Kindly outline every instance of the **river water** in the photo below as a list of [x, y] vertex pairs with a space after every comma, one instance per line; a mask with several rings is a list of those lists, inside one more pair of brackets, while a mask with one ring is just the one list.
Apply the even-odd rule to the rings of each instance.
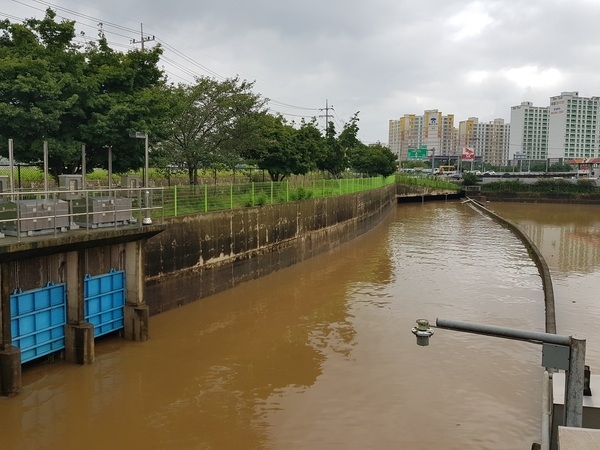
[[[150, 318], [150, 341], [138, 344], [109, 336], [96, 342], [96, 362], [89, 366], [70, 365], [60, 361], [23, 368], [23, 393], [13, 398], [0, 398], [0, 446], [7, 449], [404, 449], [529, 449], [534, 441], [540, 442], [541, 404], [541, 347], [532, 344], [437, 329], [428, 347], [418, 347], [410, 330], [418, 318], [441, 318], [544, 331], [544, 305], [541, 278], [523, 246], [512, 233], [462, 202], [399, 205], [376, 229], [334, 251], [175, 310]], [[540, 243], [555, 278], [559, 334], [570, 334], [576, 326], [590, 326], [598, 313], [588, 289], [598, 292], [598, 246], [587, 252], [562, 240], [580, 240], [593, 247], [600, 222], [582, 208], [574, 218], [569, 205], [535, 205], [497, 204], [503, 214], [514, 219]], [[597, 346], [588, 335], [588, 354], [598, 360]]]

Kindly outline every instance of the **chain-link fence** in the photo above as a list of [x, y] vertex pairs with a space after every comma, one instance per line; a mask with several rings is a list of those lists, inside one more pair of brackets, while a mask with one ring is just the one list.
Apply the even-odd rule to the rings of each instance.
[[[18, 190], [25, 189], [32, 190], [44, 188], [44, 173], [38, 166], [19, 164], [13, 164], [13, 178], [14, 188]], [[0, 191], [6, 191], [9, 189], [10, 171], [10, 165], [0, 165]]]

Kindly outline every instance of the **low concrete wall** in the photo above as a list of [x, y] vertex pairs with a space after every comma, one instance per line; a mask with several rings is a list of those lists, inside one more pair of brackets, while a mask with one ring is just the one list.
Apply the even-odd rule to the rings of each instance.
[[585, 204], [600, 204], [600, 195], [594, 194], [574, 194], [544, 193], [526, 192], [516, 193], [494, 192], [484, 192], [477, 194], [470, 192], [469, 196], [480, 201], [500, 201], [505, 202], [538, 203], [562, 203]]
[[556, 326], [555, 307], [553, 287], [549, 268], [543, 256], [537, 247], [525, 232], [524, 232], [515, 224], [505, 219], [486, 208], [480, 203], [473, 201], [471, 203], [494, 219], [496, 221], [509, 229], [522, 241], [536, 265], [542, 279], [542, 285], [544, 290], [546, 319], [545, 330], [548, 333], [556, 334]]
[[165, 231], [147, 241], [145, 270], [146, 276], [146, 303], [150, 308], [150, 314], [159, 313], [205, 297], [302, 261], [347, 242], [367, 231], [380, 222], [391, 210], [395, 203], [396, 185], [390, 185], [382, 188], [358, 193], [321, 199], [309, 199], [296, 202], [186, 216], [167, 220]]

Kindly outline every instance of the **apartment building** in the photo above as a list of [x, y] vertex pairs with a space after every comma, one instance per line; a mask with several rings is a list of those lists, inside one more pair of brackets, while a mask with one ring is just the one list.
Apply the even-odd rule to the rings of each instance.
[[578, 92], [562, 92], [561, 95], [550, 98], [548, 129], [548, 158], [555, 158], [563, 157], [567, 159], [584, 158], [599, 158], [599, 151], [600, 129], [598, 109], [600, 102], [600, 97], [579, 97]]
[[511, 107], [511, 130], [509, 148], [509, 160], [514, 161], [524, 160], [533, 161], [545, 160], [550, 157], [548, 149], [549, 111], [549, 107], [535, 107], [532, 102], [522, 102], [520, 105]]
[[496, 119], [487, 123], [480, 123], [476, 116], [460, 122], [457, 131], [454, 127], [454, 115], [444, 115], [437, 110], [426, 110], [422, 116], [411, 114], [406, 115], [397, 120], [390, 120], [389, 131], [389, 146], [398, 156], [400, 161], [407, 159], [408, 149], [426, 146], [428, 150], [435, 148], [437, 155], [459, 155], [465, 146], [474, 150], [476, 158], [489, 165], [501, 166], [525, 160], [530, 161], [560, 162], [570, 160], [600, 158], [600, 97], [579, 97], [579, 92], [565, 92], [550, 98], [550, 106], [538, 107], [529, 102], [524, 102], [511, 108], [510, 123], [504, 123], [504, 119]]
[[436, 155], [458, 155], [455, 139], [454, 114], [444, 115], [436, 109], [424, 111], [424, 115], [406, 114], [398, 119], [389, 121], [389, 128], [388, 145], [391, 151], [397, 154], [400, 162], [408, 159], [408, 150], [426, 146], [429, 151], [434, 150]]
[[477, 117], [472, 117], [459, 123], [457, 145], [458, 148], [468, 147], [474, 150], [475, 157], [480, 160], [485, 164], [497, 166], [506, 165], [509, 157], [509, 144], [511, 131], [510, 124], [505, 124], [503, 119], [495, 119], [487, 123], [480, 123]]

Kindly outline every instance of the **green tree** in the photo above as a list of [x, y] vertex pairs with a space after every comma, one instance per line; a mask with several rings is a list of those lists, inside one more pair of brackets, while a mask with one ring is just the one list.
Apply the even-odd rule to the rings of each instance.
[[397, 160], [396, 156], [388, 147], [384, 146], [380, 143], [367, 146], [362, 144], [359, 146], [354, 147], [350, 161], [351, 167], [358, 172], [372, 176], [382, 175], [386, 177], [396, 172], [397, 168]]
[[325, 171], [335, 178], [338, 178], [348, 166], [348, 158], [342, 145], [336, 136], [335, 126], [333, 122], [328, 123], [325, 136], [325, 145], [324, 150], [318, 157], [316, 163], [319, 170]]
[[14, 24], [7, 21], [0, 22], [0, 140], [14, 139], [16, 158], [22, 162], [39, 163], [42, 158], [43, 141], [48, 141], [50, 173], [54, 175], [77, 170], [81, 163], [81, 148], [85, 143], [89, 156], [88, 167], [106, 167], [107, 147], [113, 147], [116, 171], [123, 171], [143, 165], [144, 147], [128, 137], [130, 131], [142, 131], [157, 134], [153, 122], [159, 123], [162, 109], [156, 93], [165, 79], [157, 66], [161, 51], [159, 46], [147, 52], [134, 51], [124, 54], [115, 52], [109, 48], [102, 33], [98, 42], [84, 49], [73, 43], [75, 28], [73, 21], [57, 22], [55, 13], [49, 8], [43, 20], [30, 19], [21, 24]]
[[[21, 24], [12, 24], [7, 20], [0, 24], [2, 32], [0, 39], [0, 138], [4, 141], [12, 137], [15, 142], [15, 157], [24, 162], [39, 162], [42, 158], [42, 141], [49, 141], [52, 152], [49, 158], [51, 166], [55, 166], [57, 160], [68, 160], [75, 147], [81, 151], [80, 141], [71, 132], [81, 116], [81, 111], [78, 105], [83, 88], [81, 82], [83, 75], [84, 57], [79, 48], [71, 43], [74, 33], [74, 22], [66, 21], [59, 23], [54, 22], [55, 12], [48, 10], [44, 19], [40, 20], [30, 19]], [[62, 142], [60, 148], [56, 142]]]
[[165, 125], [171, 109], [168, 96], [164, 88], [166, 80], [158, 65], [162, 49], [158, 46], [146, 51], [135, 50], [125, 53], [117, 52], [109, 47], [104, 35], [100, 34], [97, 44], [91, 44], [86, 51], [86, 81], [89, 87], [88, 95], [82, 100], [82, 107], [85, 112], [85, 119], [80, 126], [81, 140], [85, 143], [90, 166], [107, 168], [107, 148], [112, 147], [113, 157], [113, 169], [117, 172], [122, 172], [143, 167], [145, 154], [143, 140], [131, 139], [130, 134], [134, 132], [148, 133], [151, 144], [164, 139], [168, 133]]
[[161, 144], [163, 151], [167, 152], [175, 163], [182, 163], [187, 167], [190, 183], [198, 184], [198, 169], [212, 167], [218, 164], [225, 164], [233, 160], [239, 151], [236, 147], [242, 138], [244, 129], [240, 124], [247, 117], [261, 109], [265, 101], [252, 91], [253, 83], [234, 78], [221, 81], [206, 77], [198, 78], [193, 86], [180, 84], [169, 89], [172, 107], [169, 134], [166, 140]]
[[298, 128], [293, 122], [289, 123], [280, 115], [274, 116], [264, 111], [251, 116], [244, 124], [244, 128], [248, 131], [244, 134], [242, 156], [249, 162], [259, 168], [267, 171], [272, 181], [281, 181], [292, 174], [303, 175], [316, 168], [316, 158], [325, 151], [325, 141], [319, 129], [315, 118], [308, 121], [302, 120]]

